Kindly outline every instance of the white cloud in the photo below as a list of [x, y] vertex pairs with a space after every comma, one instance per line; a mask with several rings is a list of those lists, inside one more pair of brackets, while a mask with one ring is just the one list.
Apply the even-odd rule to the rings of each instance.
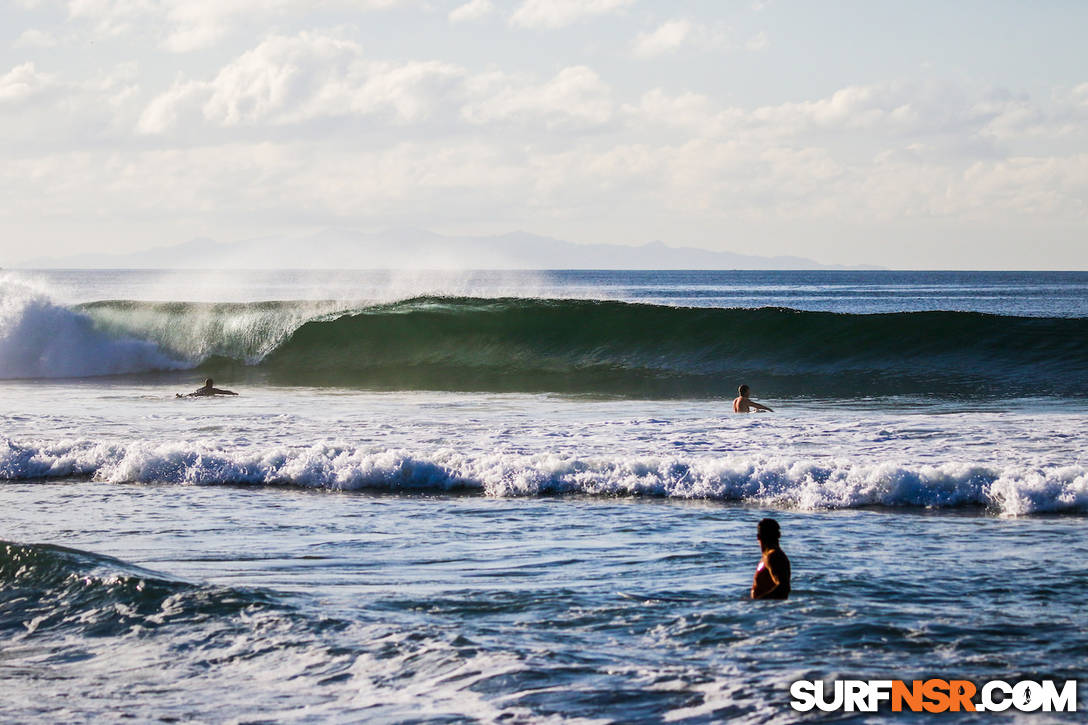
[[1046, 157], [1014, 157], [994, 161], [974, 163], [950, 179], [944, 195], [942, 213], [980, 220], [992, 218], [993, 213], [1041, 219], [1066, 218], [1088, 220], [1088, 154], [1078, 154], [1064, 158]]
[[313, 107], [323, 105], [328, 111], [333, 104], [342, 104], [352, 62], [361, 57], [361, 48], [355, 43], [331, 36], [303, 32], [296, 36], [272, 36], [221, 69], [209, 86], [211, 94], [204, 106], [205, 117], [226, 125], [283, 120], [285, 116], [312, 116], [318, 111]]
[[[0, 113], [0, 148], [20, 156], [36, 154], [55, 149], [107, 146], [130, 139], [132, 126], [143, 103], [139, 97], [138, 66], [130, 63], [85, 72], [73, 77], [58, 73], [43, 73], [32, 63], [25, 63], [0, 76], [0, 106], [17, 112]], [[11, 157], [0, 152], [4, 164]]]
[[173, 52], [184, 53], [212, 46], [237, 27], [259, 22], [286, 19], [296, 15], [304, 15], [315, 10], [351, 12], [385, 10], [400, 6], [418, 4], [419, 0], [163, 0], [161, 11], [167, 30], [162, 44], [165, 48]]
[[204, 98], [207, 93], [207, 84], [190, 81], [178, 81], [167, 91], [157, 96], [148, 104], [139, 117], [136, 126], [137, 131], [144, 134], [158, 134], [166, 132], [175, 126], [183, 110]]
[[34, 97], [49, 89], [54, 83], [54, 79], [51, 75], [39, 72], [33, 62], [27, 62], [13, 68], [11, 71], [0, 77], [0, 104], [20, 102]]
[[651, 33], [640, 33], [634, 43], [633, 50], [636, 55], [642, 57], [655, 57], [672, 51], [681, 48], [692, 35], [694, 26], [690, 21], [683, 19], [668, 20]]
[[411, 122], [425, 119], [449, 97], [458, 95], [457, 85], [464, 73], [462, 69], [454, 65], [435, 61], [418, 61], [399, 64], [391, 63], [371, 63], [366, 66], [361, 84], [350, 92], [349, 111], [362, 114], [387, 113], [397, 121]]
[[614, 12], [632, 4], [635, 0], [525, 0], [509, 19], [512, 25], [529, 28], [545, 28], [552, 29], [564, 27], [592, 17]]
[[[1056, 130], [1073, 127], [1067, 121], [1075, 112], [1075, 91], [1048, 109], [1006, 93], [973, 92], [963, 87], [892, 83], [844, 88], [824, 98], [755, 108], [719, 107], [707, 96], [691, 93], [671, 95], [660, 88], [646, 92], [637, 104], [622, 106], [629, 126], [661, 129], [667, 138], [678, 138], [671, 129], [679, 129], [689, 141], [679, 144], [642, 146], [643, 161], [669, 190], [660, 194], [671, 206], [702, 215], [725, 209], [738, 218], [850, 220], [854, 223], [887, 223], [910, 218], [952, 218], [990, 223], [993, 219], [1088, 220], [1088, 152], [1068, 156], [1071, 138], [1056, 148], [1051, 140]], [[1088, 148], [1082, 123], [1074, 147]]]
[[711, 99], [707, 96], [690, 92], [686, 92], [672, 97], [662, 89], [656, 88], [643, 94], [638, 105], [626, 105], [623, 110], [628, 114], [637, 117], [637, 121], [713, 131], [711, 127], [720, 116]]
[[1070, 92], [1069, 96], [1072, 101], [1081, 107], [1088, 108], [1088, 83], [1084, 83], [1077, 86]]
[[873, 134], [890, 134], [899, 137], [914, 134], [935, 134], [958, 135], [978, 134], [984, 126], [1009, 108], [1007, 103], [992, 103], [983, 98], [967, 96], [962, 87], [952, 84], [887, 82], [860, 86], [847, 86], [826, 97], [813, 100], [760, 107], [750, 111], [748, 121], [780, 134], [796, 134], [815, 131], [850, 132], [862, 131]]
[[280, 125], [351, 114], [385, 114], [396, 121], [416, 121], [427, 117], [435, 105], [440, 103], [464, 72], [459, 67], [435, 61], [398, 63], [366, 61], [358, 44], [335, 36], [304, 32], [296, 36], [272, 36], [224, 67], [211, 81], [178, 81], [170, 90], [154, 98], [142, 114], [137, 127], [142, 133], [162, 133], [171, 129], [182, 115], [199, 107], [205, 120], [221, 126], [266, 124]]
[[493, 12], [494, 6], [490, 0], [471, 0], [459, 6], [450, 12], [448, 16], [450, 22], [455, 23], [479, 20]]
[[[616, 60], [722, 48], [737, 52], [769, 47], [766, 34], [734, 34], [719, 16], [662, 17], [645, 26], [643, 14], [597, 23], [584, 46], [556, 56], [549, 37], [538, 54], [481, 56], [450, 45], [389, 42], [343, 22], [343, 10], [389, 7], [397, 2], [273, 0], [155, 0], [59, 0], [71, 26], [34, 24], [16, 41], [23, 47], [60, 46], [37, 61], [0, 69], [0, 105], [16, 112], [0, 113], [0, 142], [9, 153], [0, 165], [0, 223], [30, 225], [54, 218], [127, 220], [203, 219], [214, 234], [221, 220], [236, 220], [240, 230], [253, 219], [288, 224], [380, 226], [400, 220], [440, 229], [452, 223], [506, 225], [560, 234], [559, 219], [587, 241], [600, 229], [618, 241], [623, 230], [680, 241], [671, 228], [708, 229], [700, 244], [727, 238], [739, 224], [831, 231], [871, 223], [873, 229], [904, 229], [909, 223], [1081, 228], [1088, 219], [1088, 82], [1030, 95], [980, 87], [964, 80], [843, 84], [827, 94], [791, 95], [791, 102], [743, 103], [717, 92], [703, 75], [679, 75], [664, 64], [646, 79], [645, 69]], [[519, 1], [508, 10], [493, 0], [453, 0], [427, 7], [430, 21], [459, 23], [490, 16], [533, 28], [561, 27], [630, 7], [629, 0]], [[409, 17], [356, 16], [360, 25], [382, 19], [381, 31], [417, 29]], [[462, 41], [483, 42], [494, 24], [486, 23], [454, 32]], [[99, 55], [73, 54], [71, 39], [91, 35]], [[102, 58], [139, 58], [140, 66], [97, 67]], [[211, 52], [176, 58], [160, 50], [185, 51], [225, 41]], [[121, 34], [137, 32], [147, 39], [140, 44]]]
[[[366, 215], [417, 213], [422, 199], [440, 208], [449, 193], [485, 190], [489, 193], [470, 202], [479, 210], [498, 200], [514, 200], [531, 180], [522, 159], [506, 157], [489, 144], [477, 142], [433, 144], [403, 143], [372, 150], [344, 149], [330, 144], [263, 143], [221, 143], [214, 146], [121, 153], [104, 151], [57, 153], [30, 159], [16, 159], [0, 168], [0, 217], [13, 197], [7, 192], [31, 183], [38, 192], [25, 208], [34, 215], [60, 209], [114, 209], [121, 218], [151, 217], [164, 223], [201, 214], [242, 219], [255, 215], [278, 220], [293, 218], [300, 206], [312, 209], [326, 219], [358, 220], [362, 209]], [[114, 206], [127, 197], [123, 208]]]
[[73, 91], [77, 97], [81, 94], [96, 98], [100, 101], [104, 101], [114, 108], [126, 107], [130, 101], [137, 100], [140, 90], [138, 82], [139, 76], [139, 66], [134, 61], [117, 65], [111, 70], [107, 72], [100, 71], [86, 81], [76, 86]]
[[223, 67], [210, 80], [178, 79], [170, 89], [151, 99], [140, 116], [136, 129], [145, 134], [159, 134], [205, 122], [221, 127], [283, 126], [334, 117], [366, 116], [402, 124], [438, 118], [451, 130], [450, 123], [534, 125], [568, 129], [605, 124], [614, 114], [610, 89], [594, 71], [584, 66], [568, 67], [542, 83], [531, 76], [490, 72], [472, 75], [461, 67], [436, 61], [385, 62], [366, 59], [360, 45], [333, 35], [303, 32], [295, 36], [271, 36]]
[[55, 36], [47, 32], [37, 29], [27, 29], [18, 36], [12, 47], [21, 48], [51, 48], [56, 46], [58, 42]]
[[688, 19], [680, 18], [666, 21], [652, 31], [639, 33], [632, 44], [632, 50], [635, 57], [654, 58], [686, 48], [706, 51], [724, 48], [737, 48], [737, 44], [732, 38], [734, 32], [724, 25], [710, 25], [694, 22]]
[[397, 216], [410, 217], [425, 208], [434, 219], [494, 217], [510, 214], [537, 218], [603, 214], [637, 219], [698, 217], [703, 223], [836, 220], [854, 223], [893, 222], [907, 218], [1088, 220], [1088, 153], [1065, 157], [1021, 157], [957, 166], [934, 160], [895, 159], [876, 163], [847, 161], [822, 148], [755, 145], [733, 140], [694, 139], [678, 144], [626, 143], [548, 151], [531, 148], [505, 149], [485, 140], [399, 143], [387, 148], [355, 149], [324, 143], [242, 143], [133, 153], [77, 152], [14, 160], [0, 169], [0, 191], [10, 204], [18, 189], [31, 186], [35, 193], [22, 206], [33, 215], [53, 210], [108, 209], [113, 216], [150, 216], [161, 221], [198, 215], [238, 218], [256, 215], [287, 221], [304, 209], [322, 219], [362, 225]]
[[[50, 174], [73, 174], [65, 184], [43, 189], [43, 201], [66, 207], [110, 208], [157, 168], [171, 181], [141, 197], [148, 205], [167, 204], [179, 214], [310, 214], [365, 225], [410, 216], [421, 207], [434, 219], [578, 218], [699, 219], [706, 223], [887, 224], [909, 219], [1088, 220], [1088, 139], [1081, 130], [1079, 155], [1046, 151], [1046, 130], [1079, 114], [1084, 88], [1067, 91], [1050, 110], [1013, 95], [934, 85], [893, 83], [847, 87], [820, 99], [758, 107], [721, 106], [709, 95], [650, 90], [633, 102], [617, 107], [611, 87], [590, 67], [572, 66], [545, 80], [498, 72], [473, 75], [456, 66], [429, 61], [390, 63], [367, 59], [359, 45], [335, 36], [303, 33], [269, 38], [206, 80], [181, 79], [143, 109], [138, 129], [161, 134], [171, 152], [113, 152], [106, 158], [71, 155], [25, 169], [37, 189]], [[378, 129], [433, 119], [437, 124], [385, 147], [347, 132], [326, 136], [327, 126], [306, 130], [307, 121], [346, 115], [366, 116]], [[200, 127], [243, 131], [207, 145]], [[455, 124], [488, 125], [486, 136], [458, 133]], [[103, 167], [117, 178], [89, 193]], [[127, 76], [119, 70], [111, 87], [124, 88]], [[294, 123], [286, 137], [265, 133]], [[85, 183], [86, 201], [75, 195]]]
[[759, 51], [764, 50], [769, 46], [770, 42], [767, 33], [763, 31], [761, 31], [747, 41], [745, 45], [745, 49], [752, 51]]
[[593, 70], [583, 66], [574, 66], [562, 70], [553, 79], [541, 84], [534, 85], [518, 78], [496, 74], [480, 76], [469, 82], [472, 94], [476, 99], [464, 106], [463, 117], [474, 123], [513, 120], [542, 119], [551, 126], [572, 123], [605, 124], [613, 114], [609, 88]]
[[100, 37], [107, 38], [137, 33], [145, 34], [157, 39], [163, 48], [171, 52], [185, 53], [209, 47], [220, 41], [229, 33], [239, 28], [302, 16], [315, 10], [349, 12], [384, 10], [400, 6], [421, 5], [424, 0], [66, 0], [69, 20], [84, 24]]
[[117, 36], [134, 30], [145, 17], [154, 15], [158, 9], [151, 0], [68, 0], [68, 14], [70, 19], [88, 22], [98, 34], [105, 36]]

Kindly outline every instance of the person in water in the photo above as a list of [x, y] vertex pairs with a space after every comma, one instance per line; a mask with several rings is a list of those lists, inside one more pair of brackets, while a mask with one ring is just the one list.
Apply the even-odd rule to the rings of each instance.
[[738, 387], [738, 396], [733, 403], [733, 409], [735, 413], [748, 413], [753, 411], [760, 412], [774, 412], [771, 408], [748, 399], [750, 390], [749, 385], [743, 384]]
[[233, 391], [215, 388], [212, 379], [208, 378], [205, 382], [204, 386], [190, 393], [186, 396], [179, 394], [175, 397], [203, 397], [207, 396], [224, 395], [234, 396], [238, 394]]
[[780, 528], [777, 520], [765, 518], [759, 521], [757, 528], [757, 539], [762, 551], [761, 561], [756, 570], [751, 591], [751, 599], [788, 599], [791, 588], [791, 570], [789, 558], [780, 548]]

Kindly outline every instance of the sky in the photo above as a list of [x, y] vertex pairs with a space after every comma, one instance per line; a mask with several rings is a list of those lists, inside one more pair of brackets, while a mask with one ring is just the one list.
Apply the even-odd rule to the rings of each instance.
[[132, 251], [204, 237], [229, 242], [269, 235], [300, 236], [328, 228], [368, 231], [409, 227], [453, 235], [486, 235], [521, 230], [580, 243], [641, 244], [652, 241], [748, 254], [801, 256], [830, 264], [873, 264], [906, 269], [1088, 269], [1088, 2], [941, 2], [708, 0], [8, 0], [0, 4], [0, 267], [47, 255]]

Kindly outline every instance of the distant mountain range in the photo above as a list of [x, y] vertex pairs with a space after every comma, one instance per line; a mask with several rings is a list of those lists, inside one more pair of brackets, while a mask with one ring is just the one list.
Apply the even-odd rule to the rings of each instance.
[[222, 243], [203, 238], [137, 252], [116, 254], [90, 253], [61, 257], [33, 259], [19, 266], [24, 268], [289, 269], [378, 269], [754, 269], [777, 270], [818, 269], [880, 269], [872, 266], [847, 267], [822, 264], [810, 259], [790, 256], [764, 257], [686, 247], [670, 247], [659, 240], [638, 246], [603, 244], [579, 244], [523, 232], [492, 236], [445, 236], [422, 230], [402, 229], [369, 234], [345, 230], [330, 229], [304, 237], [265, 237], [234, 243]]

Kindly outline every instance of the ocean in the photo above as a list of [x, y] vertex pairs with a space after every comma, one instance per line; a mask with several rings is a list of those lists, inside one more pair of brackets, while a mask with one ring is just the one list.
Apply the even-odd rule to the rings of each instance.
[[[1088, 272], [258, 272], [82, 270], [0, 273], [0, 719], [15, 722], [701, 722], [877, 721], [889, 714], [798, 712], [789, 707], [793, 681], [861, 679], [1080, 680], [1079, 707], [1088, 707], [1088, 452]], [[747, 591], [760, 556], [755, 523], [777, 518], [794, 573], [790, 600], [751, 602]], [[774, 413], [733, 415], [730, 404], [741, 382]], [[180, 398], [210, 377], [238, 397]], [[988, 721], [994, 715], [947, 713], [946, 721]], [[1051, 713], [1032, 721], [1064, 721], [1081, 715]]]

